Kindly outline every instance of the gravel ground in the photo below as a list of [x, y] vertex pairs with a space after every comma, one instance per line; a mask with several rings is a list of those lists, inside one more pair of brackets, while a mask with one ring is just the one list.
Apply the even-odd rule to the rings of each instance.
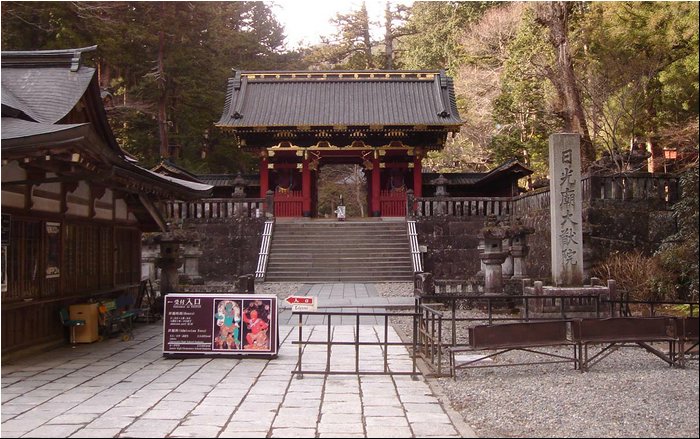
[[[444, 378], [436, 380], [452, 406], [481, 437], [699, 437], [699, 384], [698, 361], [691, 361], [685, 370], [668, 367], [663, 361], [639, 348], [623, 348], [613, 353], [585, 373], [576, 372], [570, 364], [555, 364], [459, 370], [456, 379]], [[510, 352], [496, 360], [501, 364], [538, 360], [536, 355], [520, 352]], [[386, 283], [379, 292], [384, 296], [405, 296], [405, 286], [393, 287]], [[412, 326], [410, 319], [394, 318], [393, 325], [398, 330], [410, 335]], [[475, 310], [459, 310], [458, 317], [485, 317], [485, 313]], [[475, 323], [459, 323], [458, 342], [466, 341], [464, 328]], [[449, 321], [442, 337], [449, 340]], [[570, 356], [571, 350], [559, 350]]]

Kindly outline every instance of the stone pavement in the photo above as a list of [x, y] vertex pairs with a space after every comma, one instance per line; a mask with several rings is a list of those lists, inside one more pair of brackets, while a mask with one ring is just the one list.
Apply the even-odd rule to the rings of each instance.
[[[384, 312], [389, 307], [413, 308], [414, 302], [414, 297], [383, 297], [379, 295], [374, 285], [359, 283], [334, 283], [332, 284], [305, 284], [297, 291], [288, 293], [291, 295], [314, 296], [318, 298], [319, 307], [324, 311], [335, 312], [355, 311], [368, 312]], [[281, 300], [279, 319], [282, 325], [297, 325], [299, 316], [293, 316], [289, 307]], [[324, 316], [303, 316], [303, 325], [313, 325], [328, 324], [328, 319]], [[331, 324], [350, 325], [356, 324], [355, 317], [343, 316], [331, 317]], [[360, 320], [360, 324], [383, 325], [385, 320], [381, 317], [373, 317], [363, 316]]]
[[[448, 409], [444, 408], [429, 385], [422, 377], [417, 381], [405, 376], [335, 376], [309, 375], [299, 380], [290, 374], [297, 362], [298, 347], [290, 342], [298, 335], [292, 326], [280, 326], [280, 356], [275, 360], [215, 358], [165, 359], [162, 355], [162, 323], [137, 326], [134, 340], [123, 342], [118, 339], [57, 349], [2, 366], [2, 437], [463, 437], [475, 437], [473, 431]], [[360, 367], [364, 370], [381, 370], [384, 364], [381, 348], [362, 346]], [[334, 369], [352, 370], [354, 366], [354, 346], [333, 348], [331, 363]], [[326, 361], [325, 346], [307, 346], [304, 352], [304, 367], [323, 369]], [[404, 347], [394, 347], [389, 350], [389, 365], [394, 370], [410, 370], [411, 359]], [[333, 325], [333, 339], [350, 341], [354, 336], [354, 326]], [[304, 337], [313, 340], [325, 340], [327, 327], [304, 326]], [[383, 328], [363, 328], [362, 341], [383, 336]], [[389, 338], [398, 341], [398, 335], [390, 327]]]

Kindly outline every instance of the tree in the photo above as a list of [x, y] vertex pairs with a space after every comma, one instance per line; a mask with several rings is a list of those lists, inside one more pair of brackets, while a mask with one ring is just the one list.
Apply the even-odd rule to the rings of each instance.
[[[64, 48], [98, 44], [93, 61], [97, 67], [101, 86], [112, 93], [115, 105], [107, 111], [116, 136], [121, 145], [149, 165], [153, 164], [161, 157], [177, 152], [181, 158], [206, 169], [206, 163], [200, 163], [202, 154], [213, 147], [229, 153], [241, 167], [248, 165], [231, 137], [214, 136], [211, 125], [217, 119], [223, 106], [227, 80], [233, 67], [240, 69], [272, 69], [284, 66], [301, 66], [299, 53], [283, 51], [283, 30], [266, 4], [259, 2], [59, 2], [41, 3], [3, 2], [2, 15], [2, 41], [4, 50]], [[219, 167], [223, 162], [217, 160], [213, 165]]]
[[437, 2], [421, 1], [414, 3], [406, 27], [412, 33], [401, 40], [401, 46], [405, 47], [399, 59], [402, 64], [409, 69], [445, 69], [454, 73], [464, 60], [464, 54], [465, 48], [459, 43], [465, 29], [472, 23], [476, 22], [484, 11], [497, 4], [492, 2], [459, 2], [455, 1]]
[[[589, 110], [588, 117], [592, 122], [592, 133], [595, 140], [606, 148], [611, 157], [627, 157], [629, 148], [643, 143], [659, 157], [662, 146], [678, 147], [673, 133], [692, 127], [698, 115], [698, 13], [696, 6], [688, 3], [621, 3], [593, 4], [581, 22], [581, 35], [585, 49], [585, 80], [580, 82]], [[626, 164], [618, 159], [616, 169], [625, 169]]]
[[555, 52], [556, 62], [552, 65], [547, 67], [547, 76], [555, 88], [562, 105], [564, 126], [565, 131], [580, 133], [581, 137], [581, 149], [582, 169], [586, 170], [596, 157], [595, 150], [591, 140], [574, 68], [569, 39], [570, 18], [573, 10], [577, 5], [569, 2], [558, 1], [538, 3], [534, 6], [536, 21], [547, 29], [549, 40]]

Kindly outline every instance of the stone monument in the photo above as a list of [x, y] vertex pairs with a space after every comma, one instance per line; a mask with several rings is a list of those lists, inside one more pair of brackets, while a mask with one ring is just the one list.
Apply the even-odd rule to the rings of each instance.
[[580, 134], [563, 133], [550, 135], [549, 142], [550, 191], [552, 280], [555, 286], [581, 286], [583, 282], [583, 246], [582, 223], [582, 200], [580, 146]]

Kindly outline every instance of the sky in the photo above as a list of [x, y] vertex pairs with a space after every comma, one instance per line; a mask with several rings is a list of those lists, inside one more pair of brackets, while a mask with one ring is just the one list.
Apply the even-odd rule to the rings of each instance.
[[[328, 36], [334, 33], [335, 29], [329, 21], [339, 13], [347, 13], [351, 11], [360, 9], [363, 0], [275, 0], [270, 2], [273, 11], [278, 19], [285, 29], [287, 48], [292, 49], [305, 45], [320, 43], [320, 36]], [[383, 23], [383, 19], [386, 0], [365, 0], [371, 20]], [[400, 3], [409, 5], [414, 2], [410, 0], [391, 0], [392, 4]]]

